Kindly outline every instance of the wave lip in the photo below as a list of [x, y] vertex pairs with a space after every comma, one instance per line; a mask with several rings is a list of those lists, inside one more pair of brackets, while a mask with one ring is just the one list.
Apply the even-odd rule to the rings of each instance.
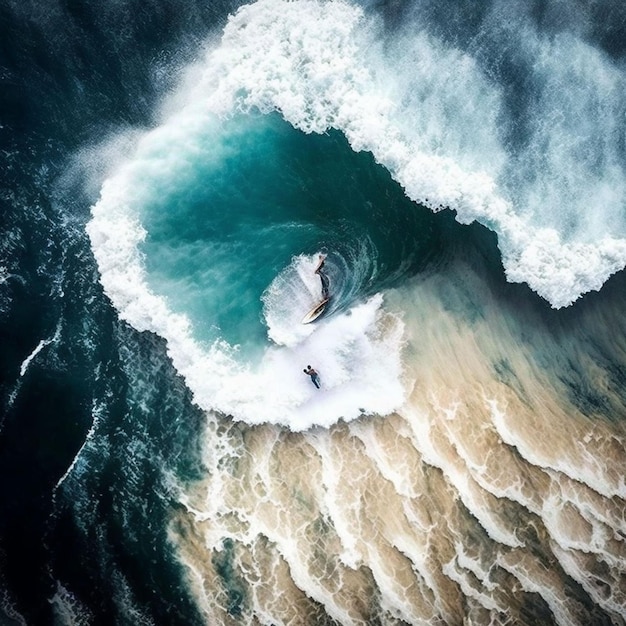
[[[555, 307], [567, 306], [587, 291], [599, 288], [608, 276], [626, 266], [626, 239], [601, 234], [589, 241], [569, 238], [568, 231], [545, 225], [514, 203], [513, 190], [502, 183], [513, 158], [499, 142], [498, 118], [504, 104], [498, 86], [486, 78], [469, 55], [447, 48], [423, 32], [410, 52], [417, 56], [401, 60], [386, 52], [382, 26], [357, 7], [341, 2], [263, 0], [240, 9], [229, 20], [218, 46], [209, 52], [198, 77], [176, 101], [186, 103], [155, 129], [140, 137], [134, 157], [104, 184], [87, 228], [105, 290], [123, 318], [139, 330], [150, 330], [166, 338], [175, 366], [185, 377], [199, 404], [252, 422], [273, 418], [291, 423], [285, 403], [260, 401], [249, 389], [272, 375], [265, 368], [270, 360], [281, 361], [273, 352], [259, 365], [241, 363], [234, 347], [219, 342], [207, 347], [195, 341], [189, 319], [170, 310], [165, 300], [148, 289], [143, 260], [138, 249], [146, 234], [140, 222], [141, 208], [156, 190], [163, 190], [174, 159], [193, 160], [199, 136], [219, 120], [235, 114], [279, 112], [292, 126], [306, 133], [322, 133], [331, 128], [342, 131], [355, 151], [369, 150], [403, 187], [408, 197], [436, 211], [444, 207], [455, 209], [459, 223], [481, 222], [497, 233], [507, 280], [525, 282]], [[444, 124], [451, 118], [436, 110], [447, 89], [446, 108], [468, 100], [461, 127]], [[414, 60], [425, 95], [430, 88], [437, 97], [415, 102], [406, 96], [414, 85], [408, 62]], [[463, 94], [437, 80], [440, 75], [460, 64], [464, 71]], [[316, 424], [354, 415], [368, 406], [353, 406], [343, 414], [315, 414]], [[362, 331], [374, 338], [373, 328], [386, 325], [381, 316], [371, 316]], [[244, 401], [226, 381], [238, 380], [249, 400]], [[313, 336], [293, 346], [285, 345], [284, 350], [301, 350]], [[437, 121], [431, 136], [424, 137], [430, 119]], [[415, 120], [422, 134], [412, 132]], [[489, 147], [490, 158], [485, 158], [485, 141]], [[481, 140], [471, 149], [473, 135]], [[330, 326], [340, 323], [337, 315]]]
[[[606, 231], [607, 224], [589, 241], [590, 230], [583, 227], [587, 217], [566, 212], [563, 203], [571, 204], [590, 186], [603, 189], [602, 174], [579, 162], [576, 151], [561, 149], [586, 110], [581, 103], [559, 125], [555, 98], [537, 86], [540, 103], [527, 149], [522, 156], [506, 149], [499, 124], [506, 107], [499, 86], [487, 78], [469, 55], [447, 49], [421, 32], [396, 47], [416, 56], [408, 58], [385, 57], [380, 26], [356, 7], [341, 2], [325, 3], [310, 1], [294, 4], [280, 0], [264, 0], [241, 8], [227, 23], [220, 47], [207, 60], [202, 88], [210, 109], [223, 114], [238, 109], [280, 112], [291, 124], [302, 131], [322, 133], [330, 128], [342, 130], [355, 150], [369, 150], [391, 173], [410, 198], [435, 210], [445, 207], [455, 209], [460, 223], [481, 222], [497, 233], [507, 277], [512, 282], [525, 282], [556, 308], [569, 305], [586, 292], [599, 289], [608, 277], [626, 266], [626, 239]], [[591, 89], [598, 72], [576, 71], [577, 82], [568, 87], [568, 70], [558, 70], [545, 62], [552, 45], [561, 45], [559, 59], [569, 51], [594, 57], [587, 65], [595, 69], [603, 61], [594, 51], [565, 36], [550, 44], [524, 29], [530, 63], [537, 58], [535, 82], [559, 85], [567, 103], [585, 96], [584, 83]], [[461, 66], [466, 77], [456, 89], [453, 83], [441, 84], [440, 75], [457, 75]], [[624, 79], [603, 67], [602, 79], [614, 87]], [[626, 172], [613, 164], [608, 174], [626, 184]], [[615, 212], [615, 206], [605, 207], [600, 193], [592, 210]], [[589, 176], [589, 180], [570, 181], [569, 169]], [[414, 91], [422, 94], [418, 102], [406, 95]], [[608, 201], [617, 202], [620, 194], [609, 194]], [[588, 207], [576, 205], [573, 210], [586, 213]], [[442, 107], [453, 109], [448, 117], [440, 112]], [[455, 118], [460, 117], [463, 126], [454, 128]], [[551, 151], [542, 159], [541, 145]], [[543, 105], [549, 119], [540, 118]], [[571, 221], [582, 224], [572, 230]], [[418, 126], [421, 136], [410, 130]]]

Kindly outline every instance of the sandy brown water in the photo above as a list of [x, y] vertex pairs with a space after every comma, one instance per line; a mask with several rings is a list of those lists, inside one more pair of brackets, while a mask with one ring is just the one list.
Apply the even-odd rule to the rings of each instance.
[[386, 296], [386, 307], [403, 315], [407, 342], [405, 348], [407, 402], [398, 412], [296, 433], [274, 425], [251, 427], [214, 416], [208, 420], [204, 441], [206, 478], [183, 488], [181, 508], [171, 521], [171, 535], [207, 624], [625, 624], [626, 616], [625, 540], [626, 534], [626, 466], [623, 392], [610, 365], [624, 355], [624, 338], [618, 332], [606, 337], [605, 328], [619, 328], [619, 307], [596, 309], [592, 304], [575, 313], [542, 312], [530, 300], [504, 301], [460, 260], [444, 275], [435, 273]]

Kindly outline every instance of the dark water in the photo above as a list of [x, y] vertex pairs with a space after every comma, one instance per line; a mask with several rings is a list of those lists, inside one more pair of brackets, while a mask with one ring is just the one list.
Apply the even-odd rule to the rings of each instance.
[[[133, 151], [102, 144], [133, 131], [159, 126], [159, 103], [176, 88], [182, 68], [204, 56], [203, 47], [221, 31], [237, 3], [121, 2], [3, 2], [0, 6], [0, 214], [0, 477], [0, 615], [6, 624], [210, 624], [180, 560], [181, 536], [196, 537], [182, 523], [184, 488], [207, 476], [206, 417], [167, 352], [166, 341], [154, 333], [138, 331], [121, 318], [99, 283], [100, 273], [85, 228], [104, 176]], [[334, 294], [330, 320], [377, 293], [448, 275], [442, 308], [469, 324], [484, 317], [483, 305], [453, 268], [460, 263], [480, 282], [506, 318], [518, 320], [535, 361], [561, 383], [560, 396], [585, 415], [621, 424], [624, 416], [621, 388], [626, 380], [621, 316], [626, 285], [622, 272], [607, 281], [603, 289], [558, 312], [524, 284], [507, 284], [495, 233], [477, 224], [462, 226], [453, 219], [464, 203], [436, 214], [412, 200], [369, 151], [354, 152], [342, 133], [303, 134], [274, 113], [265, 116], [255, 109], [206, 126], [197, 143], [205, 154], [215, 154], [218, 142], [230, 156], [211, 161], [195, 158], [185, 165], [185, 141], [172, 148], [181, 154], [159, 188], [152, 177], [142, 179], [152, 198], [137, 209], [147, 236], [142, 244], [148, 285], [191, 319], [194, 339], [205, 345], [219, 337], [258, 356], [269, 343], [263, 298], [277, 278], [297, 266], [296, 257], [326, 251]], [[529, 77], [528, 57], [507, 48], [507, 12], [519, 13], [503, 3], [467, 4], [417, 2], [366, 6], [400, 42], [412, 28], [471, 54], [480, 70], [500, 85], [507, 108], [494, 115], [509, 158], [502, 168], [485, 148], [493, 139], [465, 127], [442, 153], [468, 166], [483, 154], [509, 198], [533, 199], [536, 188], [528, 183], [542, 167], [529, 164], [539, 147], [533, 114], [536, 106], [556, 106]], [[534, 3], [522, 20], [550, 36], [583, 32], [581, 38], [619, 68], [624, 55], [624, 15], [617, 3], [597, 3], [581, 10], [585, 18], [557, 10], [557, 3]], [[226, 538], [222, 551], [209, 550], [198, 559], [212, 564], [218, 576], [206, 585], [223, 601], [230, 620], [252, 619], [251, 589], [237, 562], [237, 544]], [[623, 613], [600, 603], [573, 578], [563, 588], [579, 600], [578, 623], [621, 623]], [[568, 623], [540, 595], [529, 591], [522, 606], [513, 607], [516, 623]], [[570, 220], [566, 233], [588, 232], [624, 213], [619, 201], [594, 217], [538, 214], [542, 226]], [[608, 183], [619, 182], [624, 155], [623, 128], [616, 127], [604, 152], [594, 144], [587, 170], [602, 170], [607, 163], [619, 171]], [[315, 608], [301, 613], [302, 624], [342, 622], [319, 598]], [[527, 392], [511, 364], [501, 360], [494, 375], [523, 396]], [[564, 169], [559, 150], [549, 151], [544, 167], [551, 173]], [[622, 94], [605, 110], [609, 127], [625, 106]], [[462, 623], [463, 614], [443, 611], [442, 622]], [[431, 115], [433, 126], [447, 119], [446, 106]], [[582, 355], [587, 355], [602, 372], [604, 388]], [[569, 198], [581, 188], [559, 179]], [[616, 491], [614, 506], [623, 506], [623, 492]], [[209, 495], [219, 503], [227, 490]], [[181, 525], [171, 538], [171, 520]], [[218, 428], [232, 428], [226, 418]]]
[[[123, 125], [149, 125], [155, 101], [171, 85], [172, 71], [194, 53], [200, 41], [224, 16], [216, 6], [133, 3], [99, 6], [87, 3], [19, 3], [3, 3], [0, 8], [1, 48], [2, 226], [1, 255], [3, 268], [1, 345], [2, 423], [0, 463], [2, 467], [0, 573], [3, 591], [3, 623], [51, 624], [57, 623], [139, 623], [149, 619], [161, 623], [189, 623], [195, 614], [183, 588], [165, 540], [164, 522], [169, 498], [162, 470], [194, 474], [194, 426], [200, 418], [189, 402], [188, 393], [162, 358], [162, 343], [136, 334], [119, 322], [109, 303], [104, 299], [84, 228], [91, 204], [81, 182], [66, 176], [75, 151]], [[61, 586], [69, 591], [76, 621], [63, 619], [50, 602]], [[25, 370], [20, 376], [20, 366], [41, 342], [52, 339]], [[147, 382], [129, 363], [144, 361]], [[58, 486], [80, 449], [82, 453], [63, 485]], [[159, 565], [146, 575], [145, 563]], [[182, 426], [170, 418], [186, 415]], [[153, 401], [145, 396], [146, 387], [153, 389]]]

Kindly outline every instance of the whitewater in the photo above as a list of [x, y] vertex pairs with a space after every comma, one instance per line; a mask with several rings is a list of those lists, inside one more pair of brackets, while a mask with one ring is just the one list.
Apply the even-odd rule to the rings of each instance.
[[[626, 265], [626, 242], [622, 220], [597, 218], [619, 213], [626, 197], [626, 173], [620, 148], [618, 121], [624, 110], [619, 94], [624, 85], [621, 71], [581, 39], [565, 34], [547, 38], [522, 28], [523, 46], [519, 53], [531, 67], [530, 79], [539, 85], [537, 100], [525, 112], [526, 135], [522, 141], [501, 129], [507, 95], [469, 53], [447, 46], [427, 34], [402, 33], [383, 45], [381, 19], [365, 15], [361, 8], [342, 2], [283, 2], [268, 0], [240, 8], [227, 22], [220, 40], [210, 46], [205, 59], [191, 67], [179, 91], [163, 106], [160, 125], [140, 136], [126, 161], [104, 183], [87, 228], [106, 291], [122, 317], [139, 330], [151, 330], [167, 339], [171, 357], [202, 407], [219, 410], [249, 422], [280, 421], [297, 428], [353, 418], [363, 413], [388, 413], [403, 403], [400, 357], [401, 331], [371, 341], [371, 357], [363, 358], [361, 348], [346, 356], [340, 317], [327, 323], [334, 328], [284, 350], [271, 346], [261, 363], [252, 364], [235, 355], [236, 346], [220, 340], [204, 346], [195, 338], [193, 326], [184, 313], [174, 313], [163, 298], [147, 285], [141, 246], [146, 234], [141, 222], [142, 208], [180, 181], [195, 158], [225, 159], [229, 148], [216, 140], [210, 154], [201, 144], [234, 115], [261, 116], [277, 112], [298, 131], [322, 134], [333, 128], [342, 131], [354, 151], [368, 151], [391, 173], [410, 199], [435, 211], [451, 207], [460, 223], [480, 222], [497, 233], [505, 273], [509, 281], [525, 282], [555, 308], [567, 306], [588, 291], [599, 289], [606, 279]], [[290, 378], [287, 372], [317, 352], [336, 355], [324, 363], [334, 387], [344, 383], [342, 358], [357, 360], [367, 376], [354, 387], [355, 400], [328, 407], [326, 400], [313, 411], [308, 403], [310, 389], [277, 399], [256, 390], [271, 388], [271, 377]], [[380, 299], [359, 305], [355, 334], [373, 335], [382, 318]], [[381, 362], [389, 375], [367, 399], [368, 382]], [[270, 328], [277, 321], [268, 312], [269, 339], [294, 330]]]
[[[261, 2], [241, 8], [230, 18], [217, 48], [193, 72], [186, 89], [173, 100], [180, 110], [139, 142], [136, 169], [146, 173], [167, 165], [157, 147], [167, 142], [183, 152], [183, 141], [192, 147], [195, 133], [207, 125], [213, 116], [224, 117], [236, 112], [277, 111], [300, 131], [322, 133], [331, 127], [343, 131], [354, 150], [369, 150], [392, 174], [412, 199], [433, 209], [452, 207], [463, 224], [477, 220], [497, 232], [508, 279], [526, 283], [555, 307], [568, 306], [584, 293], [598, 288], [612, 274], [625, 266], [624, 229], [621, 221], [599, 220], [589, 207], [602, 207], [608, 216], [618, 215], [625, 199], [626, 179], [620, 146], [623, 76], [611, 60], [572, 35], [544, 37], [522, 28], [523, 46], [519, 54], [529, 56], [533, 81], [544, 84], [533, 108], [526, 113], [530, 127], [523, 146], [518, 147], [497, 128], [506, 98], [498, 84], [490, 80], [467, 52], [445, 48], [426, 34], [401, 34], [386, 49], [381, 43], [381, 25], [357, 7], [339, 2]], [[114, 186], [129, 204], [142, 201], [127, 187], [133, 183], [132, 164], [104, 187], [91, 228], [95, 240], [101, 208], [120, 203], [109, 189]]]

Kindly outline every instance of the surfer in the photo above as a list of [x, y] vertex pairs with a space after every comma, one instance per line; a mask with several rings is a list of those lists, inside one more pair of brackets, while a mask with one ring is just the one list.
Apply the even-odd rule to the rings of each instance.
[[330, 285], [330, 280], [323, 270], [325, 262], [326, 255], [320, 253], [318, 263], [314, 271], [315, 274], [319, 275], [321, 282], [321, 286], [322, 300], [312, 309], [305, 315], [302, 321], [303, 324], [308, 324], [318, 319], [323, 314], [330, 299], [329, 287]]
[[328, 276], [323, 272], [323, 268], [325, 263], [326, 255], [320, 254], [319, 257], [319, 262], [314, 272], [320, 276], [322, 288], [322, 296], [324, 300], [329, 299], [329, 286], [330, 282]]
[[312, 368], [311, 365], [307, 365], [307, 368], [303, 370], [304, 373], [310, 376], [312, 382], [319, 390], [320, 386], [320, 381], [319, 376], [315, 369]]

